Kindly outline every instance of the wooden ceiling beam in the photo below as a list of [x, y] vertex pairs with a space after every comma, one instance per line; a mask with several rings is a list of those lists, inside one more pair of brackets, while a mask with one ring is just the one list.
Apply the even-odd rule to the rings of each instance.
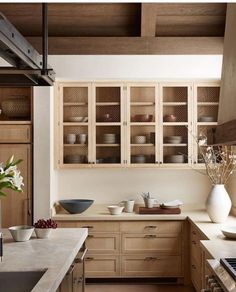
[[[222, 54], [223, 50], [223, 37], [148, 37], [49, 37], [49, 54], [54, 55], [66, 55], [64, 54], [73, 55], [114, 55], [135, 54], [140, 55], [145, 54], [168, 55], [172, 54], [174, 55], [178, 54], [182, 55], [184, 54], [188, 55], [195, 54], [193, 55], [206, 54]], [[41, 50], [41, 37], [27, 37], [30, 43], [40, 52]]]
[[141, 37], [155, 37], [156, 33], [156, 19], [155, 8], [155, 4], [143, 3], [141, 5]]

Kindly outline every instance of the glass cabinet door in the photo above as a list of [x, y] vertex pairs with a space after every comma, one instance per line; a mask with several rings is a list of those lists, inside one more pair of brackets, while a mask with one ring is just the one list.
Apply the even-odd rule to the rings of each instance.
[[127, 88], [127, 100], [128, 98], [127, 117], [127, 163], [132, 166], [154, 166], [159, 163], [158, 134], [157, 130], [158, 124], [158, 117], [157, 112], [158, 108], [157, 93], [157, 84], [144, 84], [129, 84]]
[[61, 85], [60, 89], [61, 91], [62, 105], [63, 103], [61, 114], [63, 123], [62, 128], [61, 140], [62, 148], [61, 159], [63, 160], [63, 164], [67, 166], [88, 166], [91, 160], [91, 155], [89, 149], [91, 141], [90, 128], [91, 117], [89, 108], [90, 108], [90, 84], [65, 84], [67, 83]]
[[162, 106], [161, 121], [162, 140], [161, 143], [161, 163], [165, 166], [171, 166], [178, 165], [178, 167], [184, 167], [184, 165], [191, 163], [191, 151], [190, 144], [189, 140], [191, 140], [190, 133], [189, 131], [191, 127], [191, 116], [190, 97], [191, 89], [190, 85], [174, 84], [162, 84], [161, 89], [161, 102]]
[[116, 84], [108, 83], [104, 84], [98, 83], [100, 84], [95, 84], [93, 89], [94, 93], [94, 113], [93, 117], [94, 119], [93, 123], [94, 133], [94, 158], [95, 156], [94, 163], [97, 166], [120, 166], [124, 164], [123, 147], [124, 132], [123, 131], [123, 86], [120, 84]]
[[[194, 134], [197, 139], [205, 140], [206, 141], [205, 145], [207, 145], [207, 130], [217, 125], [218, 115], [219, 100], [220, 88], [219, 84], [215, 83], [203, 83], [201, 84], [196, 84], [194, 89], [195, 99], [195, 103], [194, 126], [195, 124]], [[203, 166], [203, 161], [199, 152], [198, 146], [196, 142], [194, 145], [194, 164], [195, 164], [201, 167]]]

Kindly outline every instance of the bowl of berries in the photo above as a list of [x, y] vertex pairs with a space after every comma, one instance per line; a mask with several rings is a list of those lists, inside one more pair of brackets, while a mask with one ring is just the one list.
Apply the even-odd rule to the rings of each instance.
[[57, 225], [55, 221], [51, 219], [43, 220], [45, 219], [39, 219], [34, 225], [35, 229], [35, 233], [37, 237], [42, 239], [47, 238], [49, 237], [52, 231], [52, 229], [56, 229], [57, 227]]

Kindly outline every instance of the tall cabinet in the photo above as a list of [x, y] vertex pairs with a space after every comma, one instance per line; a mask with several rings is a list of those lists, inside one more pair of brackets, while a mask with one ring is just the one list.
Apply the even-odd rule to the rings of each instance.
[[[0, 162], [4, 162], [14, 154], [15, 159], [20, 159], [24, 160], [18, 165], [19, 170], [20, 170], [24, 180], [23, 192], [19, 193], [9, 190], [6, 191], [7, 195], [6, 197], [1, 197], [1, 224], [4, 229], [10, 226], [17, 225], [32, 224], [32, 89], [27, 87], [23, 88], [12, 88], [0, 87], [0, 103], [2, 111], [0, 117]], [[6, 100], [10, 100], [11, 101], [6, 104]]]

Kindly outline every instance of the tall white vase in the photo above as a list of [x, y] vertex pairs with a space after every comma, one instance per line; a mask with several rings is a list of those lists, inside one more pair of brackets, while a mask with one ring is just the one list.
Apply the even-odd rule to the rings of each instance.
[[224, 222], [227, 218], [229, 214], [232, 204], [229, 196], [223, 184], [215, 184], [217, 185], [213, 185], [212, 189], [208, 196], [206, 203], [206, 209], [209, 216], [213, 223], [220, 223]]

